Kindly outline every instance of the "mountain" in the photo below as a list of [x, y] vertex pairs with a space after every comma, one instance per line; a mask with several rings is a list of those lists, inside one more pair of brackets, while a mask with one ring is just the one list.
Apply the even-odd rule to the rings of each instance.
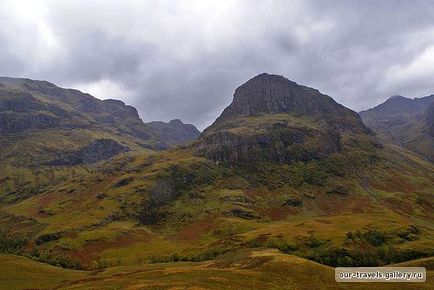
[[46, 129], [74, 130], [79, 129], [83, 130], [94, 129], [107, 132], [127, 138], [138, 145], [150, 149], [165, 149], [177, 144], [194, 140], [199, 135], [199, 131], [192, 125], [185, 125], [179, 120], [175, 120], [168, 123], [159, 122], [143, 123], [134, 107], [125, 104], [121, 101], [112, 99], [100, 100], [77, 90], [60, 88], [50, 83], [43, 81], [35, 81], [27, 79], [0, 78], [0, 131], [2, 135], [9, 134], [17, 134], [25, 132]]
[[178, 144], [183, 144], [197, 139], [201, 133], [194, 125], [188, 124], [184, 124], [180, 119], [174, 119], [167, 123], [159, 121], [155, 121], [146, 123], [145, 124], [147, 128], [150, 133], [158, 136], [165, 141], [159, 149], [166, 149], [171, 146]]
[[[37, 261], [67, 268], [87, 270], [82, 272], [53, 269], [54, 273], [65, 275], [73, 288], [80, 282], [89, 287], [120, 286], [152, 287], [161, 279], [157, 287], [189, 287], [193, 285], [205, 288], [221, 288], [233, 280], [232, 272], [237, 272], [236, 288], [269, 287], [281, 288], [283, 278], [293, 282], [295, 290], [309, 284], [314, 288], [344, 288], [334, 282], [330, 266], [379, 266], [413, 260], [414, 265], [432, 260], [434, 244], [433, 208], [434, 164], [377, 136], [363, 124], [358, 114], [338, 104], [330, 97], [277, 75], [261, 74], [242, 85], [235, 92], [233, 101], [215, 122], [193, 143], [163, 151], [148, 150], [137, 152], [128, 151], [90, 166], [65, 166], [45, 177], [32, 170], [42, 188], [35, 187], [33, 192], [23, 192], [21, 188], [29, 182], [28, 171], [21, 175], [17, 188], [9, 188], [0, 201], [0, 252], [14, 255], [0, 256], [5, 265], [19, 264], [21, 269], [35, 268], [42, 272], [46, 267], [15, 255], [21, 255]], [[309, 282], [293, 274], [295, 270], [305, 273], [314, 273], [317, 280]], [[71, 160], [79, 156], [87, 160], [94, 158], [86, 147], [85, 154], [67, 156]], [[3, 184], [8, 184], [17, 172], [9, 171], [9, 175], [1, 174]], [[16, 153], [9, 149], [4, 152], [12, 158]], [[89, 273], [90, 278], [81, 278]]]
[[41, 190], [50, 181], [64, 178], [69, 175], [64, 171], [73, 171], [71, 166], [90, 165], [106, 160], [122, 153], [134, 154], [151, 150], [163, 150], [173, 146], [192, 141], [201, 133], [192, 125], [184, 124], [178, 119], [167, 123], [159, 122], [143, 123], [135, 108], [117, 100], [100, 100], [74, 89], [64, 89], [45, 81], [1, 77], [0, 82], [0, 162], [2, 166], [0, 170], [0, 199], [6, 196], [13, 197], [32, 194]]
[[399, 144], [404, 147], [417, 153], [431, 161], [434, 161], [434, 138], [432, 132], [432, 106], [434, 103], [434, 95], [425, 97], [412, 99], [399, 96], [395, 96], [390, 98], [385, 102], [375, 107], [359, 113], [366, 125], [381, 135]]
[[233, 102], [228, 106], [214, 123], [202, 133], [196, 146], [197, 151], [207, 157], [217, 161], [233, 163], [251, 164], [258, 161], [272, 161], [283, 163], [294, 161], [307, 161], [317, 159], [341, 151], [343, 146], [357, 135], [369, 142], [371, 131], [365, 127], [360, 118], [356, 113], [335, 102], [331, 97], [321, 94], [318, 90], [299, 85], [281, 76], [263, 73], [251, 79], [235, 91]]

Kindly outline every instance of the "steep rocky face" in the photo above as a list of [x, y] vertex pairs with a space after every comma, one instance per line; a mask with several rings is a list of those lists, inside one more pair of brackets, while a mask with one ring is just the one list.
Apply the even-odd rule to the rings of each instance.
[[315, 89], [299, 85], [289, 80], [282, 76], [263, 73], [255, 77], [236, 89], [232, 103], [225, 109], [221, 115], [208, 130], [217, 128], [228, 120], [241, 117], [256, 116], [263, 114], [267, 114], [290, 113], [297, 116], [306, 116], [319, 119], [323, 122], [333, 123], [334, 126], [339, 129], [358, 130], [367, 132], [358, 115], [354, 112], [337, 103], [330, 97], [321, 93]]
[[52, 128], [61, 125], [61, 118], [68, 114], [59, 107], [53, 104], [45, 104], [28, 93], [0, 88], [0, 134], [17, 133], [29, 129], [41, 129]]
[[109, 139], [99, 139], [78, 150], [70, 152], [61, 152], [57, 158], [47, 163], [49, 165], [62, 165], [71, 166], [96, 163], [97, 162], [108, 159], [120, 153], [129, 151], [128, 147], [124, 146], [113, 140]]
[[365, 111], [359, 112], [365, 124], [377, 132], [402, 146], [419, 154], [432, 161], [434, 160], [434, 137], [432, 127], [432, 108], [434, 105], [434, 95], [425, 97], [412, 99], [399, 96], [395, 96], [390, 98], [385, 102], [375, 107]]
[[322, 94], [317, 90], [299, 85], [281, 76], [262, 74], [250, 80], [235, 91], [233, 102], [226, 108], [218, 119], [208, 128], [201, 135], [195, 146], [197, 152], [213, 160], [238, 165], [246, 165], [258, 162], [267, 162], [286, 163], [294, 161], [308, 161], [322, 158], [334, 152], [339, 152], [342, 148], [342, 134], [363, 135], [369, 136], [370, 132], [363, 124], [359, 116], [354, 112], [338, 104], [330, 97]]

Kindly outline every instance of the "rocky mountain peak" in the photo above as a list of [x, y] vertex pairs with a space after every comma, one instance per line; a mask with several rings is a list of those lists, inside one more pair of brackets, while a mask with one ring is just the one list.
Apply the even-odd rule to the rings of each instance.
[[248, 116], [262, 114], [290, 112], [303, 115], [320, 115], [327, 112], [333, 111], [338, 104], [333, 99], [328, 96], [321, 94], [318, 90], [300, 85], [282, 76], [263, 73], [246, 82], [246, 83], [236, 89], [232, 103], [222, 114], [221, 118], [230, 118], [238, 116]]
[[211, 159], [231, 164], [253, 164], [257, 162], [268, 161], [283, 163], [299, 160], [305, 161], [322, 158], [333, 152], [338, 152], [341, 148], [340, 134], [345, 132], [355, 134], [370, 135], [371, 131], [365, 127], [357, 113], [337, 103], [330, 97], [321, 93], [315, 89], [299, 85], [282, 76], [263, 73], [249, 80], [235, 91], [233, 101], [213, 124], [204, 131], [195, 145], [196, 152]]

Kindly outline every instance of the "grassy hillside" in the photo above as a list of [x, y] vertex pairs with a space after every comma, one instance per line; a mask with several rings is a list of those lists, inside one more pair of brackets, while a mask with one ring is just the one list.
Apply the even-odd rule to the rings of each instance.
[[[200, 261], [212, 259], [225, 253], [244, 248], [268, 247], [278, 249], [284, 253], [294, 254], [331, 265], [357, 265], [366, 264], [379, 265], [398, 262], [432, 255], [433, 241], [432, 210], [434, 170], [432, 165], [396, 148], [386, 147], [381, 162], [356, 173], [352, 178], [328, 180], [324, 186], [316, 182], [324, 173], [306, 170], [310, 165], [297, 164], [283, 172], [281, 167], [266, 169], [277, 172], [268, 175], [267, 183], [261, 185], [262, 172], [254, 178], [247, 178], [233, 169], [215, 164], [207, 159], [195, 156], [190, 148], [182, 148], [146, 156], [121, 156], [73, 180], [68, 180], [40, 194], [16, 203], [2, 207], [0, 223], [3, 234], [3, 252], [24, 254], [39, 260], [68, 267], [94, 269], [117, 265], [126, 265], [144, 262], [182, 260]], [[291, 181], [296, 175], [299, 181], [290, 184], [284, 181], [291, 173]], [[23, 225], [18, 227], [14, 226], [19, 222]]]
[[[426, 283], [338, 283], [334, 281], [334, 269], [295, 256], [282, 254], [275, 250], [258, 249], [256, 250], [242, 251], [229, 255], [223, 256], [213, 261], [194, 263], [190, 262], [160, 263], [131, 266], [115, 267], [99, 271], [77, 271], [61, 269], [32, 261], [22, 257], [7, 255], [0, 255], [0, 260], [4, 270], [0, 276], [0, 289], [46, 288], [67, 289], [135, 289], [139, 288], [154, 289], [290, 289], [368, 289], [430, 289], [433, 285], [434, 274], [432, 266], [427, 269], [428, 278]], [[411, 265], [426, 265], [429, 261], [413, 261]]]

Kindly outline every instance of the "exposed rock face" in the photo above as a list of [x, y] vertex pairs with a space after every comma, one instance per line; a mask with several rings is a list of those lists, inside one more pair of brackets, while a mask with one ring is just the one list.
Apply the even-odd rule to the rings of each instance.
[[340, 135], [333, 131], [323, 132], [319, 130], [313, 130], [306, 128], [292, 128], [287, 124], [271, 124], [270, 126], [264, 125], [257, 134], [241, 134], [227, 130], [221, 130], [200, 139], [196, 146], [196, 150], [212, 160], [228, 163], [246, 164], [253, 162], [270, 161], [280, 163], [287, 163], [293, 161], [307, 161], [323, 157], [333, 152], [339, 151], [340, 147]]
[[[289, 113], [301, 116], [322, 117], [324, 121], [328, 121], [338, 128], [343, 129], [368, 131], [362, 123], [359, 116], [354, 112], [337, 103], [330, 97], [321, 93], [315, 89], [299, 85], [289, 80], [282, 76], [263, 73], [253, 78], [235, 90], [233, 102], [225, 109], [221, 115], [208, 130], [213, 129], [220, 124], [230, 119], [265, 114]], [[348, 118], [353, 119], [351, 123], [347, 123]]]
[[43, 129], [55, 127], [61, 124], [59, 117], [61, 117], [66, 113], [55, 105], [48, 106], [27, 93], [16, 91], [12, 91], [0, 88], [0, 134], [17, 133], [29, 129]]
[[12, 133], [16, 133], [24, 131], [30, 129], [45, 129], [58, 127], [61, 122], [58, 118], [49, 114], [36, 112], [29, 114], [23, 114], [11, 112], [0, 112], [0, 134]]
[[52, 165], [63, 165], [72, 166], [84, 164], [90, 164], [98, 162], [103, 160], [108, 159], [120, 153], [129, 151], [128, 147], [124, 146], [113, 140], [109, 139], [99, 139], [84, 147], [76, 151], [71, 152], [61, 153], [57, 159], [52, 161], [47, 164]]
[[293, 161], [307, 161], [321, 158], [330, 154], [341, 150], [341, 133], [362, 134], [370, 135], [370, 131], [364, 126], [359, 116], [354, 112], [338, 104], [330, 97], [322, 94], [314, 89], [298, 85], [281, 76], [262, 74], [250, 80], [235, 91], [233, 102], [226, 108], [218, 119], [208, 128], [203, 132], [195, 146], [196, 152], [216, 161], [237, 165], [246, 165], [258, 162], [266, 162], [287, 163]]

